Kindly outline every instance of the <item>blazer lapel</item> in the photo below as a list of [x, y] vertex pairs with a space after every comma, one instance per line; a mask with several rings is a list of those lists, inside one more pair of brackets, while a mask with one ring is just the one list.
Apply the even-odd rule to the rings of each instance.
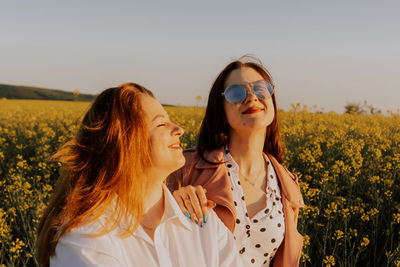
[[275, 159], [272, 155], [268, 154], [267, 154], [274, 168], [279, 180], [281, 184], [281, 188], [282, 192], [286, 198], [291, 204], [292, 205], [296, 207], [303, 207], [304, 203], [297, 180], [298, 180], [297, 176], [291, 173]]

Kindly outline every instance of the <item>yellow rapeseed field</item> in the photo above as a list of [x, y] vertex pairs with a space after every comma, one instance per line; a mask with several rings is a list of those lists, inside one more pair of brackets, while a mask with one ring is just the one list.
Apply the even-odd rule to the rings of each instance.
[[[292, 111], [279, 111], [281, 133], [285, 146], [285, 165], [298, 175], [306, 205], [299, 217], [299, 231], [305, 236], [301, 262], [302, 266], [400, 266], [400, 117], [397, 113], [386, 116], [380, 115], [357, 115], [311, 112], [306, 107], [295, 106]], [[74, 136], [80, 120], [91, 103], [52, 101], [0, 100], [0, 266], [38, 266], [34, 257], [35, 251], [36, 228], [41, 214], [48, 201], [58, 176], [59, 164], [47, 160], [59, 147]], [[182, 140], [184, 148], [196, 145], [196, 139], [204, 109], [199, 108], [165, 107], [171, 119], [186, 130]]]

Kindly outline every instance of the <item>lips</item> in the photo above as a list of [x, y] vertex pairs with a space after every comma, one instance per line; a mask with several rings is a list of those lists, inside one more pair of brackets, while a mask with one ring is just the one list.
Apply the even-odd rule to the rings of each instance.
[[179, 141], [177, 142], [172, 144], [168, 146], [168, 148], [175, 149], [180, 150], [178, 149], [182, 149], [180, 146], [180, 142]]
[[252, 114], [260, 112], [264, 110], [265, 109], [261, 108], [253, 106], [254, 107], [250, 107], [243, 112], [241, 113], [244, 114]]

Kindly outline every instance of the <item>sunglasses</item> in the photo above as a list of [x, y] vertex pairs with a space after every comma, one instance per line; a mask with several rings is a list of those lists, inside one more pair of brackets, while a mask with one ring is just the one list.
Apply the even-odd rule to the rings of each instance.
[[239, 104], [243, 102], [247, 97], [247, 93], [248, 89], [245, 86], [252, 83], [252, 90], [254, 94], [258, 99], [263, 100], [269, 99], [274, 94], [274, 89], [271, 83], [266, 80], [259, 80], [254, 82], [243, 85], [236, 84], [228, 86], [222, 94], [229, 103], [234, 104]]

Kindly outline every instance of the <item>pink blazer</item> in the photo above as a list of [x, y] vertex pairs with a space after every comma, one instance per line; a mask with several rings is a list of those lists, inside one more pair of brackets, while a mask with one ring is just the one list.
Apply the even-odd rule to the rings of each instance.
[[[180, 186], [194, 185], [200, 185], [207, 190], [206, 198], [213, 201], [218, 205], [213, 209], [219, 217], [232, 233], [234, 232], [236, 216], [236, 212], [230, 187], [230, 182], [225, 164], [210, 164], [201, 159], [195, 149], [189, 149], [184, 151], [186, 162], [184, 166], [169, 176], [166, 183], [172, 192]], [[303, 198], [301, 194], [297, 176], [291, 173], [284, 167], [271, 155], [267, 153], [277, 175], [280, 183], [285, 224], [285, 230], [284, 239], [275, 256], [273, 266], [286, 266], [284, 267], [298, 266], [300, 261], [303, 238], [297, 230], [297, 225], [299, 208], [304, 206]], [[209, 151], [204, 155], [206, 159], [212, 162], [218, 162], [223, 161], [223, 148], [217, 150]]]

